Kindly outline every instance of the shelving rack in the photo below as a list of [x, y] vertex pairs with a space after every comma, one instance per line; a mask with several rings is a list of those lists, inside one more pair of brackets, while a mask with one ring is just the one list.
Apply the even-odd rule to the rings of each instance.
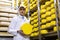
[[[4, 39], [5, 40], [5, 38], [9, 38], [11, 37], [12, 39], [13, 35], [10, 34], [6, 31], [8, 31], [8, 27], [10, 23], [12, 18], [17, 15], [17, 10], [11, 9], [12, 7], [12, 0], [0, 0], [0, 6], [1, 4], [0, 9], [0, 39], [3, 40]], [[6, 39], [6, 40], [7, 40], [8, 39]]]
[[[40, 29], [38, 30], [39, 32], [39, 36], [33, 37], [32, 36], [32, 40], [54, 40], [58, 39], [59, 40], [60, 40], [60, 31], [59, 24], [60, 26], [59, 21], [60, 21], [58, 17], [59, 11], [59, 4], [58, 6], [59, 0], [54, 0], [55, 10], [56, 8], [56, 14], [55, 12], [56, 16], [56, 25], [58, 30], [56, 32], [52, 31], [47, 33], [48, 34], [41, 34], [40, 31], [41, 30], [44, 30], [40, 28], [41, 24], [41, 21], [40, 22], [39, 20], [41, 20], [40, 16], [40, 10], [42, 9], [38, 8], [41, 6], [41, 2], [40, 1], [42, 0], [37, 0], [37, 8], [36, 6], [37, 9], [30, 10], [29, 8], [30, 11], [28, 12], [31, 14], [37, 10], [38, 10], [38, 29]], [[53, 27], [49, 27], [47, 28], [43, 28], [46, 29], [51, 29]], [[30, 0], [28, 1], [30, 2]], [[44, 0], [44, 1], [45, 1], [46, 0]], [[30, 4], [31, 3], [29, 3], [29, 4]], [[30, 15], [30, 17], [31, 17], [31, 16]], [[52, 37], [52, 38], [51, 39], [51, 37]], [[50, 39], [48, 39], [48, 38], [49, 38]], [[55, 38], [56, 38], [56, 39], [55, 39]]]
[[[35, 7], [31, 8], [30, 5], [32, 3], [31, 0], [28, 0], [28, 19], [30, 17], [33, 18], [34, 20], [31, 20], [30, 24], [33, 21], [34, 22], [35, 19], [39, 20], [37, 22], [31, 24], [34, 26], [34, 24], [37, 24], [38, 26], [34, 27], [33, 30], [34, 28], [38, 28], [38, 31], [35, 31], [31, 33], [35, 33], [38, 32], [38, 35], [31, 37], [31, 40], [56, 40], [56, 39], [60, 40], [60, 17], [58, 15], [59, 15], [59, 0], [54, 0], [55, 9], [56, 9], [55, 15], [56, 14], [56, 19], [55, 20], [56, 21], [56, 25], [55, 26], [57, 26], [57, 31], [50, 31], [52, 29], [53, 30], [54, 27], [52, 26], [53, 27], [41, 28], [41, 13], [40, 13], [41, 12], [41, 8], [40, 8], [41, 4], [43, 4], [45, 2], [50, 0], [32, 0], [32, 1], [37, 1], [34, 3], [38, 5], [35, 5]], [[49, 32], [45, 34], [42, 34], [40, 33], [41, 30], [49, 30]], [[36, 13], [36, 15], [32, 16], [32, 14]], [[37, 17], [36, 19], [35, 17]], [[25, 1], [25, 0], [22, 0]], [[37, 15], [38, 15], [38, 18]], [[34, 17], [34, 16], [36, 16]], [[33, 5], [32, 5], [33, 6]], [[50, 15], [51, 16], [51, 15]], [[35, 18], [35, 19], [34, 19]]]

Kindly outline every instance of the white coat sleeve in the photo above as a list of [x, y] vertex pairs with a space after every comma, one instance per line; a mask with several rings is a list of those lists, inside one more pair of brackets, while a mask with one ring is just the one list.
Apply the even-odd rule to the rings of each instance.
[[16, 21], [15, 18], [13, 18], [9, 26], [8, 31], [9, 33], [15, 36], [16, 35], [17, 35], [16, 25]]

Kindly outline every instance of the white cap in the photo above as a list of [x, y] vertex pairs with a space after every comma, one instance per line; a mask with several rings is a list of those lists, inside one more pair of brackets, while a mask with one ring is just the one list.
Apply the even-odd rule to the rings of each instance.
[[26, 6], [22, 5], [25, 3], [23, 2], [21, 3], [19, 8], [23, 7], [26, 8]]
[[23, 5], [19, 5], [21, 6], [18, 8], [24, 7], [22, 8], [27, 8]]

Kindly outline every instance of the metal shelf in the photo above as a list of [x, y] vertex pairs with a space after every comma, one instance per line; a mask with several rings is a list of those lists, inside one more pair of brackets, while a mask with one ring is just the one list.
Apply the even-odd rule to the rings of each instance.
[[[57, 32], [51, 31], [53, 32], [50, 32], [46, 34], [41, 34], [42, 39], [43, 38], [48, 37], [57, 36]], [[35, 37], [30, 37], [34, 39], [39, 39], [39, 36], [33, 36]]]
[[[56, 25], [58, 30], [57, 30], [57, 32], [54, 32], [54, 31], [50, 32], [46, 34], [39, 34], [39, 40], [42, 40], [41, 38], [42, 38], [42, 35], [43, 37], [49, 37], [50, 36], [51, 37], [51, 36], [58, 36], [58, 39], [60, 40], [60, 37], [59, 34], [60, 34], [60, 32], [59, 32], [59, 27], [58, 27], [59, 25], [58, 25], [58, 18], [57, 18], [58, 16], [57, 16], [57, 13], [58, 13], [58, 1], [57, 0], [54, 0], [54, 5], [55, 5], [55, 7], [57, 10], [56, 10]], [[39, 22], [41, 21], [38, 22], [39, 23], [39, 27], [40, 29], [39, 29], [39, 32], [40, 30], [44, 30], [40, 28], [40, 26], [41, 24]], [[39, 0], [38, 0], [38, 8], [39, 8], [39, 5], [41, 5], [41, 3], [39, 2]], [[44, 29], [54, 28], [53, 27], [49, 27]], [[40, 9], [37, 9], [40, 10]], [[39, 18], [39, 19], [42, 20]], [[41, 15], [39, 14], [39, 15]], [[41, 1], [41, 0], [40, 0]], [[39, 11], [40, 12], [40, 11]], [[40, 16], [39, 16], [40, 17]]]
[[8, 28], [9, 27], [0, 27], [0, 31], [6, 32], [5, 31], [7, 32]]
[[[57, 13], [59, 13], [58, 10], [58, 1], [60, 0], [54, 0], [55, 9], [57, 9], [55, 15], [56, 13], [56, 20], [55, 18], [56, 22], [56, 25], [58, 30], [56, 32], [52, 31], [53, 32], [49, 32], [46, 34], [40, 34], [40, 31], [44, 29], [42, 29], [39, 27], [41, 26], [40, 19], [41, 21], [40, 12], [40, 6], [42, 2], [39, 2], [42, 0], [37, 0], [37, 8], [39, 9], [34, 9], [29, 11], [32, 12], [31, 15], [34, 11], [38, 10], [38, 27], [39, 31], [38, 29], [39, 33], [38, 37], [34, 37], [37, 38], [40, 40], [43, 40], [40, 38], [45, 37], [49, 37], [54, 36], [58, 36], [58, 39], [60, 40], [60, 32], [58, 23], [58, 19], [57, 15], [58, 17]], [[43, 28], [45, 29], [49, 29], [54, 27], [53, 26], [51, 27]], [[42, 1], [46, 1], [48, 0], [44, 0]]]
[[44, 37], [56, 36], [57, 36], [57, 32], [53, 31], [51, 32], [46, 33], [48, 34], [43, 34]]
[[0, 36], [4, 36], [6, 37], [9, 36], [7, 37], [12, 36], [10, 37], [14, 36], [12, 35], [7, 32], [0, 32]]
[[0, 12], [5, 13], [17, 14], [17, 10], [9, 9], [0, 9]]
[[54, 27], [55, 26], [50, 26], [52, 27], [41, 28], [39, 29], [43, 30], [46, 29], [50, 29]]
[[29, 11], [31, 12], [35, 12], [37, 9], [37, 7], [36, 7], [31, 10]]
[[8, 3], [12, 3], [12, 1], [10, 1], [6, 0], [8, 1], [0, 0], [0, 2]]

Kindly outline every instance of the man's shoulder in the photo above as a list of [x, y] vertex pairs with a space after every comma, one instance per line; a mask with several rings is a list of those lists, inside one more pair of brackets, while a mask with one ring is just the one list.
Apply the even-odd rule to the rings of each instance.
[[24, 16], [25, 20], [26, 19], [28, 18]]
[[19, 16], [16, 16], [12, 18], [12, 19], [16, 20], [18, 17]]

